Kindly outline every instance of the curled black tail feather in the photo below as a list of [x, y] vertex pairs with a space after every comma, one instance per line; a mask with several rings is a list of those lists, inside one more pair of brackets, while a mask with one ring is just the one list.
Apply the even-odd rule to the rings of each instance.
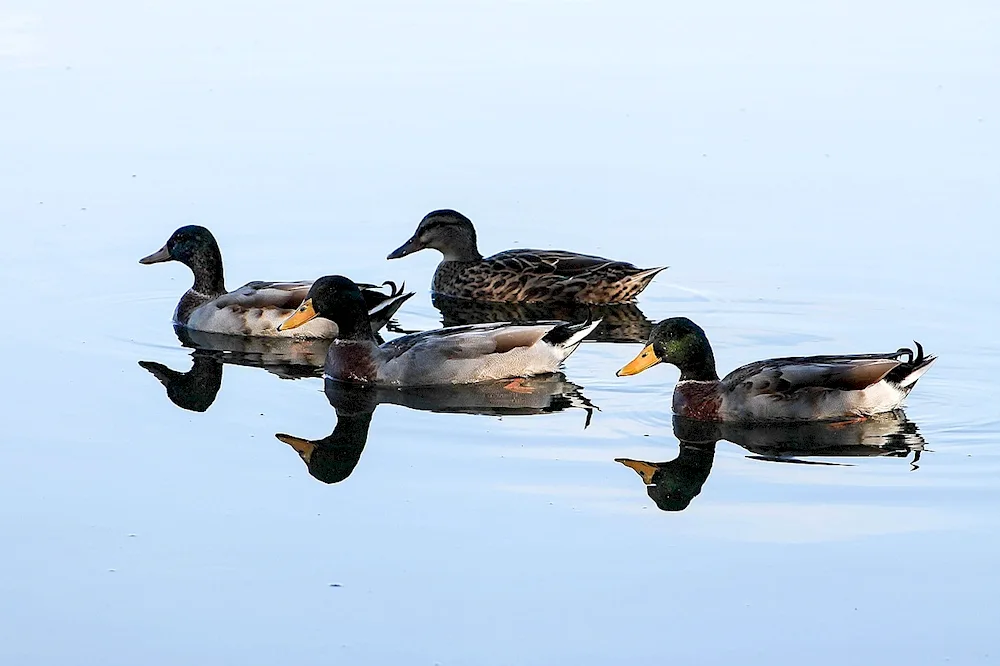
[[[594, 327], [595, 323], [590, 315], [584, 323], [562, 323], [552, 329], [542, 338], [544, 342], [557, 346], [564, 345], [568, 343], [575, 344], [580, 343], [580, 339], [572, 343], [572, 339], [578, 336], [582, 332]], [[601, 320], [597, 320], [598, 325]]]
[[581, 324], [563, 323], [550, 330], [543, 338], [544, 341], [553, 345], [560, 345], [566, 342], [582, 325]]
[[[923, 373], [924, 369], [936, 360], [936, 356], [926, 355], [922, 346], [919, 342], [915, 341], [916, 353], [909, 348], [900, 348], [894, 356], [900, 357], [906, 355], [905, 361], [900, 358], [900, 365], [892, 370], [885, 376], [885, 380], [907, 389], [911, 388]], [[919, 373], [916, 378], [912, 378], [913, 373]]]

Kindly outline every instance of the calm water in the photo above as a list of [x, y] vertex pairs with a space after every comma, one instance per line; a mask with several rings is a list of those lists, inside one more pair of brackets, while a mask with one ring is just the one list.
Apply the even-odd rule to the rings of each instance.
[[[701, 664], [988, 663], [997, 659], [1000, 457], [998, 268], [1000, 16], [991, 2], [971, 2], [954, 9], [834, 2], [808, 8], [777, 2], [661, 8], [655, 3], [391, 4], [380, 8], [177, 3], [153, 11], [124, 3], [14, 2], [0, 7], [0, 214], [4, 227], [0, 266], [13, 317], [4, 329], [6, 437], [0, 452], [0, 662], [15, 664], [102, 663], [606, 664], [656, 660]], [[668, 400], [677, 371], [666, 366], [623, 380], [613, 373], [639, 350], [638, 343], [586, 343], [568, 360], [564, 376], [534, 380], [532, 395], [497, 391], [359, 395], [330, 391], [307, 364], [311, 354], [177, 339], [169, 316], [191, 277], [182, 265], [139, 266], [182, 223], [204, 223], [220, 238], [230, 289], [252, 279], [300, 279], [340, 272], [365, 281], [403, 280], [419, 293], [399, 312], [401, 329], [427, 329], [442, 322], [428, 292], [435, 254], [385, 261], [428, 210], [454, 206], [476, 220], [484, 253], [520, 246], [559, 247], [670, 267], [638, 300], [644, 318], [688, 315], [708, 330], [721, 370], [773, 355], [894, 350], [916, 338], [941, 359], [919, 383], [898, 420], [836, 431], [714, 431], [671, 422]], [[296, 449], [314, 451], [308, 468]]]

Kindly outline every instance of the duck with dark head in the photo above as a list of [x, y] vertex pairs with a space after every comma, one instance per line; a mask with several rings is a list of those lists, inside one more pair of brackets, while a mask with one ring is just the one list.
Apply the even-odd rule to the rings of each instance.
[[343, 276], [327, 276], [317, 280], [310, 289], [306, 299], [297, 311], [279, 327], [282, 331], [293, 329], [317, 318], [329, 319], [338, 325], [341, 336], [329, 347], [325, 367], [326, 375], [332, 379], [383, 386], [420, 386], [472, 383], [553, 373], [600, 322], [569, 323], [556, 321], [518, 324], [498, 323], [445, 328], [406, 335], [380, 345], [371, 330], [364, 301], [357, 285]]
[[[279, 324], [292, 314], [304, 299], [311, 285], [312, 281], [282, 282], [253, 281], [231, 292], [226, 289], [221, 251], [212, 233], [203, 226], [189, 225], [176, 230], [161, 249], [141, 259], [141, 265], [177, 261], [189, 267], [194, 275], [194, 284], [181, 298], [174, 312], [174, 320], [177, 325], [199, 331], [242, 336], [331, 338], [337, 337], [337, 326], [329, 321], [315, 322], [292, 333], [279, 330]], [[405, 300], [413, 295], [395, 287], [392, 282], [385, 282], [391, 293], [385, 294], [373, 285], [365, 285], [364, 294], [368, 307], [371, 325], [377, 330], [386, 325]]]
[[618, 376], [634, 375], [660, 363], [674, 364], [681, 372], [680, 379], [673, 390], [673, 414], [702, 420], [732, 422], [800, 421], [831, 421], [864, 418], [898, 409], [917, 381], [935, 361], [935, 356], [925, 356], [920, 344], [915, 342], [916, 352], [906, 347], [887, 353], [776, 358], [747, 364], [719, 379], [711, 346], [702, 328], [684, 316], [663, 320], [654, 326], [646, 347], [629, 363], [617, 372]]

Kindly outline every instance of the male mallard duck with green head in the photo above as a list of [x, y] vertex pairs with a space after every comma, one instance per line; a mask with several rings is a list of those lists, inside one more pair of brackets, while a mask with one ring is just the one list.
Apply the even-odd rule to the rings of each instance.
[[282, 331], [294, 329], [318, 318], [336, 322], [341, 334], [330, 346], [325, 365], [326, 376], [332, 379], [381, 386], [422, 386], [469, 383], [553, 373], [600, 321], [577, 324], [556, 321], [520, 324], [500, 323], [471, 325], [433, 330], [403, 336], [379, 345], [371, 329], [367, 307], [358, 285], [343, 276], [326, 276], [313, 283], [306, 299], [295, 313], [279, 327]]
[[[293, 333], [279, 330], [279, 324], [291, 315], [302, 302], [312, 285], [311, 281], [287, 282], [251, 282], [230, 293], [225, 286], [221, 253], [215, 238], [207, 228], [195, 225], [178, 228], [160, 250], [139, 260], [143, 265], [177, 260], [189, 267], [194, 275], [194, 284], [181, 298], [174, 312], [174, 323], [194, 330], [242, 336], [333, 338], [337, 336], [337, 326], [329, 321], [318, 321]], [[386, 282], [392, 291], [387, 296], [372, 285], [366, 285], [363, 293], [374, 332], [386, 325], [396, 311], [413, 293], [404, 293], [391, 282]]]
[[714, 355], [704, 331], [688, 318], [677, 317], [662, 321], [654, 326], [647, 345], [634, 360], [617, 372], [618, 376], [634, 375], [659, 363], [673, 363], [682, 373], [674, 389], [672, 405], [674, 414], [700, 420], [741, 422], [847, 420], [896, 410], [919, 379], [936, 359], [925, 355], [917, 342], [917, 353], [905, 347], [890, 353], [777, 358], [755, 362], [738, 368], [720, 380], [716, 370]]
[[443, 209], [431, 212], [422, 219], [413, 237], [389, 255], [387, 259], [397, 259], [426, 248], [436, 249], [444, 255], [433, 276], [432, 292], [465, 299], [498, 302], [575, 302], [593, 304], [625, 303], [634, 299], [664, 267], [641, 269], [630, 263], [559, 250], [516, 249], [503, 252], [484, 258], [478, 249], [475, 230], [470, 219], [454, 210]]

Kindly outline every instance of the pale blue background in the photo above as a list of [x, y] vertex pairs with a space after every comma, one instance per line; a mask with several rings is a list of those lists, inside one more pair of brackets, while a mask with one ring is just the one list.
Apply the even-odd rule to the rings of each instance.
[[[656, 661], [709, 664], [976, 663], [996, 660], [1000, 413], [997, 409], [1000, 11], [996, 3], [755, 2], [265, 3], [7, 1], [0, 9], [0, 278], [7, 287], [3, 400], [7, 430], [0, 459], [0, 660], [5, 663], [596, 664]], [[182, 266], [138, 266], [181, 223], [205, 223], [220, 238], [231, 288], [251, 279], [301, 279], [338, 271], [364, 280], [403, 279], [420, 293], [400, 313], [403, 326], [429, 328], [439, 320], [426, 291], [437, 258], [430, 253], [385, 263], [425, 212], [447, 205], [475, 219], [484, 253], [520, 245], [575, 249], [671, 268], [639, 300], [648, 317], [688, 314], [710, 331], [721, 370], [770, 355], [892, 350], [916, 337], [941, 358], [907, 403], [930, 447], [916, 472], [902, 459], [853, 459], [853, 467], [779, 465], [746, 459], [744, 450], [722, 442], [703, 492], [682, 514], [657, 512], [636, 475], [612, 458], [672, 459], [677, 452], [667, 411], [675, 370], [661, 367], [629, 380], [613, 377], [639, 346], [585, 344], [567, 364], [567, 374], [601, 410], [585, 432], [581, 411], [520, 418], [440, 415], [385, 405], [376, 410], [367, 447], [353, 476], [333, 487], [317, 483], [275, 432], [322, 438], [336, 422], [318, 380], [284, 381], [258, 369], [227, 366], [218, 400], [204, 415], [180, 411], [136, 360], [156, 360], [183, 370], [191, 363], [169, 328], [170, 310], [191, 279]]]

